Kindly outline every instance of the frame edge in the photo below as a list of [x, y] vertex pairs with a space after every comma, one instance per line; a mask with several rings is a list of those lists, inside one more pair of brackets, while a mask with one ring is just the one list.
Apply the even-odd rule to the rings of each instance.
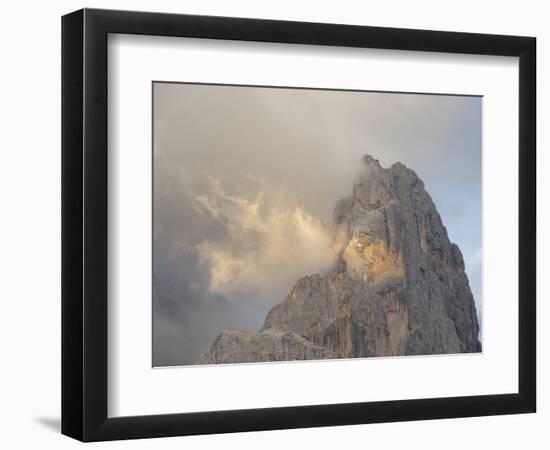
[[536, 356], [536, 319], [537, 285], [536, 258], [537, 251], [536, 242], [537, 217], [536, 208], [537, 204], [536, 135], [536, 37], [526, 39], [526, 43], [519, 56], [519, 146], [519, 230], [519, 285], [518, 289], [519, 309], [519, 392], [529, 412], [536, 412], [536, 394], [537, 390], [536, 381], [537, 371]]
[[82, 441], [84, 432], [83, 419], [85, 407], [83, 396], [83, 316], [83, 229], [84, 222], [83, 209], [83, 114], [84, 74], [83, 70], [84, 14], [83, 9], [61, 17], [61, 45], [62, 49], [61, 62], [62, 106], [61, 120], [62, 124], [61, 138], [62, 190], [61, 198], [62, 208], [62, 313], [61, 392], [61, 433]]

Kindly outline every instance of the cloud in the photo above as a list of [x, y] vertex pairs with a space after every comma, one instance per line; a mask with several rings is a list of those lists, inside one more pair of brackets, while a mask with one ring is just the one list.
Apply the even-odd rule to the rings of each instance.
[[173, 271], [163, 270], [157, 264], [153, 277], [153, 365], [158, 366], [190, 363], [209, 345], [219, 332], [220, 327], [229, 326], [238, 313], [223, 296], [210, 292], [208, 272], [201, 265], [196, 251], [190, 247], [181, 247], [169, 254], [163, 254], [164, 264], [175, 269]]
[[210, 291], [236, 297], [246, 294], [254, 296], [258, 300], [272, 304], [282, 299], [298, 277], [312, 273], [324, 272], [333, 261], [334, 254], [331, 248], [332, 240], [332, 232], [316, 217], [297, 204], [290, 194], [274, 188], [267, 191], [258, 191], [253, 199], [226, 194], [218, 180], [212, 178], [210, 193], [196, 196], [195, 207], [203, 214], [219, 222], [227, 232], [222, 240], [203, 240], [197, 247], [201, 262], [210, 269]]

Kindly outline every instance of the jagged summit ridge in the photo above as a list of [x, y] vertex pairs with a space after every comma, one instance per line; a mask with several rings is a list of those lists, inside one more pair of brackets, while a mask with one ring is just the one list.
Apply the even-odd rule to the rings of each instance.
[[386, 169], [372, 155], [362, 157], [360, 171], [353, 184], [352, 195], [338, 202], [335, 209], [336, 229], [334, 243], [336, 258], [333, 268], [326, 273], [301, 277], [284, 301], [271, 308], [260, 331], [228, 330], [222, 333], [211, 346], [195, 363], [202, 364], [337, 358], [478, 352], [482, 348], [477, 336], [479, 329], [473, 296], [465, 273], [462, 253], [456, 244], [451, 243], [436, 207], [417, 174], [399, 162]]

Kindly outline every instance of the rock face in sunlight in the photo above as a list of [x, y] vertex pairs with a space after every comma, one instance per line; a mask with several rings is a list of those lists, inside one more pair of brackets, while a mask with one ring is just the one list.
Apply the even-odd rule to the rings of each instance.
[[323, 275], [316, 274], [299, 279], [286, 299], [269, 312], [260, 331], [242, 331], [231, 329], [222, 333], [211, 346], [195, 363], [205, 364], [408, 355], [463, 353], [482, 351], [478, 336], [479, 329], [474, 301], [465, 271], [462, 254], [457, 245], [450, 242], [445, 228], [433, 202], [416, 173], [398, 162], [387, 169], [381, 167], [377, 160], [368, 155], [362, 159], [360, 173], [354, 183], [352, 195], [337, 204], [335, 213], [336, 227], [334, 246], [337, 255], [333, 268]]

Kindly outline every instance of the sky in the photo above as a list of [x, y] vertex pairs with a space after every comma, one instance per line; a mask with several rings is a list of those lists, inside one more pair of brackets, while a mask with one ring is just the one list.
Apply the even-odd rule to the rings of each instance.
[[482, 209], [481, 158], [482, 99], [478, 97], [207, 85], [172, 83], [153, 83], [153, 366], [182, 365], [191, 363], [227, 328], [259, 330], [269, 309], [283, 300], [299, 277], [326, 270], [331, 262], [335, 203], [350, 194], [361, 156], [371, 154], [386, 168], [399, 161], [416, 171], [435, 203], [451, 240], [461, 247], [472, 291], [481, 318]]

